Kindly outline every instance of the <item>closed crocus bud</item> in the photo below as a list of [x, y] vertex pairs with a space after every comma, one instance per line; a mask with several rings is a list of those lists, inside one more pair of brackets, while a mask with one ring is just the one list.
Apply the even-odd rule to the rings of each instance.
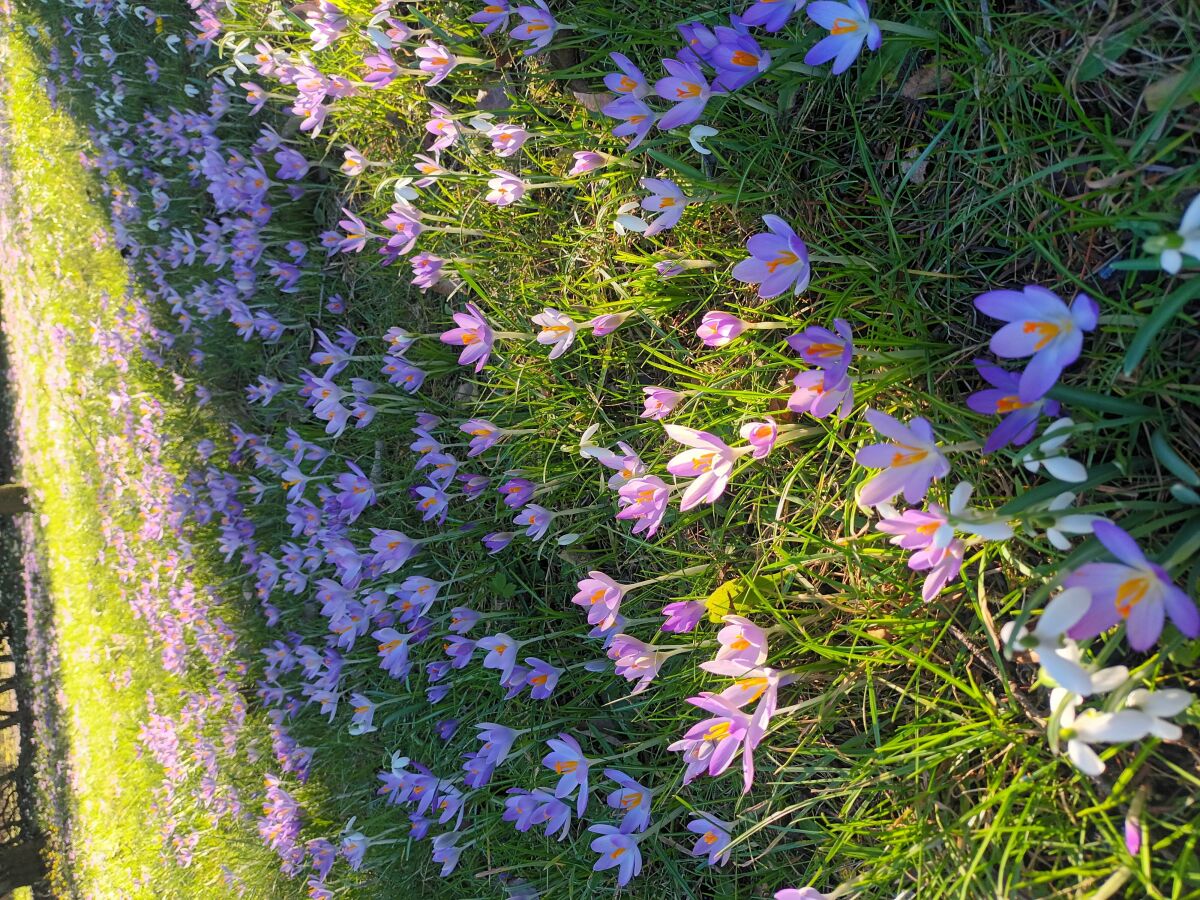
[[682, 393], [659, 387], [648, 387], [643, 389], [645, 394], [645, 407], [641, 417], [652, 419], [661, 420], [671, 413], [682, 397]]
[[590, 151], [578, 151], [573, 154], [574, 164], [567, 174], [573, 177], [581, 175], [602, 167], [607, 164], [609, 157], [602, 154]]
[[727, 345], [742, 333], [747, 328], [746, 323], [731, 314], [717, 311], [710, 311], [703, 316], [701, 324], [697, 331], [697, 335], [707, 347], [719, 347]]
[[607, 314], [595, 317], [586, 324], [591, 325], [594, 336], [604, 336], [617, 330], [632, 313], [630, 312]]

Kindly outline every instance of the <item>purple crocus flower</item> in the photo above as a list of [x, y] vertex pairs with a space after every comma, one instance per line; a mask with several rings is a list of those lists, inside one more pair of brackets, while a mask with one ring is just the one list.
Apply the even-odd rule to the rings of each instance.
[[642, 859], [636, 838], [621, 832], [617, 827], [605, 824], [589, 826], [588, 831], [600, 835], [590, 843], [590, 850], [601, 854], [593, 867], [593, 871], [603, 871], [613, 868], [618, 869], [618, 887], [624, 887], [639, 874], [642, 864]]
[[526, 479], [517, 477], [509, 480], [497, 488], [503, 499], [504, 505], [512, 509], [519, 509], [531, 500], [536, 487], [534, 483]]
[[730, 824], [722, 822], [718, 825], [716, 821], [706, 816], [694, 819], [687, 825], [687, 830], [698, 836], [690, 853], [692, 857], [706, 856], [708, 866], [721, 866], [728, 862], [730, 855], [729, 845], [732, 839], [729, 832]]
[[[723, 697], [705, 692], [696, 697], [689, 698], [688, 702], [715, 715], [703, 720], [688, 730], [682, 739], [669, 745], [668, 750], [682, 753], [685, 764], [684, 784], [688, 784], [705, 771], [713, 778], [725, 772], [743, 746], [751, 726], [751, 717]], [[744, 792], [748, 792], [752, 783], [754, 771], [752, 754], [748, 750], [743, 755]]]
[[642, 98], [650, 94], [650, 88], [642, 72], [624, 55], [613, 51], [610, 55], [620, 71], [605, 75], [604, 82], [607, 88], [615, 94], [637, 98]]
[[444, 260], [428, 252], [422, 252], [412, 257], [410, 261], [413, 273], [412, 285], [423, 291], [427, 290], [439, 280], [441, 271], [445, 263]]
[[578, 788], [577, 807], [577, 815], [582, 816], [587, 805], [589, 794], [588, 778], [591, 761], [586, 757], [577, 741], [571, 736], [565, 733], [560, 733], [557, 738], [546, 740], [551, 752], [542, 759], [543, 766], [551, 770], [560, 777], [555, 789], [554, 796], [560, 800], [568, 796]]
[[486, 36], [506, 26], [511, 13], [508, 0], [489, 0], [482, 10], [469, 17], [470, 22], [486, 26], [480, 34]]
[[681, 62], [693, 64], [706, 63], [715, 68], [712, 61], [712, 53], [718, 42], [716, 37], [712, 30], [697, 22], [678, 25], [678, 30], [686, 45], [677, 55]]
[[590, 571], [587, 577], [577, 583], [577, 593], [572, 597], [571, 602], [581, 607], [587, 614], [587, 622], [592, 625], [598, 625], [607, 630], [616, 620], [625, 591], [625, 586], [616, 582], [601, 571]]
[[750, 34], [727, 27], [718, 27], [715, 31], [718, 42], [711, 54], [710, 61], [719, 73], [713, 84], [714, 88], [729, 92], [735, 91], [749, 84], [767, 70], [771, 62], [771, 57]]
[[545, 700], [551, 697], [560, 677], [565, 670], [553, 666], [541, 659], [534, 657], [528, 657], [523, 661], [530, 668], [524, 683], [530, 687], [532, 700]]
[[675, 456], [668, 462], [667, 469], [672, 475], [694, 479], [681, 496], [680, 510], [684, 512], [698, 505], [714, 503], [723, 494], [733, 470], [733, 464], [736, 457], [734, 451], [718, 438], [710, 433], [667, 423], [664, 427], [670, 439], [691, 448]]
[[1056, 293], [1032, 284], [1021, 291], [1005, 290], [990, 291], [976, 298], [975, 305], [979, 311], [991, 317], [1008, 323], [993, 335], [990, 344], [992, 352], [1002, 358], [1031, 358], [1019, 380], [1018, 399], [1024, 403], [1030, 403], [1045, 395], [1054, 385], [1065, 368], [1077, 360], [1082, 348], [1083, 332], [1091, 332], [1098, 323], [1099, 306], [1086, 294], [1078, 293], [1069, 307]]
[[526, 536], [533, 540], [538, 541], [545, 537], [546, 532], [555, 515], [549, 510], [539, 505], [530, 503], [525, 506], [513, 519], [513, 524], [524, 528]]
[[871, 51], [877, 51], [881, 45], [882, 35], [879, 26], [871, 20], [868, 6], [865, 0], [850, 0], [846, 3], [816, 0], [807, 6], [806, 11], [811, 19], [831, 33], [810, 49], [804, 57], [804, 64], [817, 67], [833, 59], [832, 74], [837, 75], [845, 72], [861, 52], [864, 42]]
[[471, 437], [469, 444], [468, 458], [478, 456], [499, 442], [504, 436], [504, 431], [487, 420], [479, 418], [473, 418], [461, 424], [458, 429]]
[[711, 88], [698, 65], [667, 58], [663, 60], [663, 65], [670, 75], [658, 80], [655, 85], [655, 91], [659, 97], [676, 105], [659, 119], [658, 126], [662, 130], [667, 130], [696, 121], [701, 116], [712, 93]]
[[774, 447], [778, 438], [778, 427], [774, 420], [768, 416], [764, 421], [747, 423], [739, 431], [740, 436], [754, 448], [751, 454], [754, 459], [764, 459]]
[[663, 608], [662, 613], [666, 618], [660, 630], [672, 633], [683, 633], [692, 632], [707, 612], [707, 606], [701, 601], [691, 600], [693, 601], [679, 601], [668, 604]]
[[779, 295], [791, 287], [797, 296], [808, 286], [811, 275], [807, 246], [784, 220], [775, 215], [767, 215], [762, 218], [769, 232], [753, 235], [746, 244], [751, 256], [737, 264], [732, 271], [733, 277], [740, 281], [759, 285], [759, 296], [768, 299]]
[[773, 33], [782, 29], [793, 14], [804, 5], [804, 0], [756, 0], [742, 15], [742, 21], [745, 25], [753, 27], [761, 27], [768, 32]]
[[543, 0], [535, 0], [537, 6], [518, 6], [515, 11], [522, 19], [523, 23], [512, 30], [509, 36], [516, 40], [532, 42], [524, 52], [525, 56], [536, 54], [547, 47], [561, 26], [550, 12]]
[[612, 134], [616, 137], [631, 137], [626, 149], [631, 151], [639, 145], [650, 132], [656, 120], [656, 114], [643, 100], [631, 95], [624, 95], [606, 105], [602, 110], [604, 114], [612, 118], [622, 120], [622, 124], [614, 127]]
[[1044, 396], [1030, 403], [1020, 401], [1019, 394], [1020, 375], [983, 360], [975, 360], [974, 364], [980, 375], [994, 387], [975, 392], [967, 398], [967, 404], [970, 409], [984, 415], [999, 415], [1004, 418], [989, 435], [983, 447], [984, 453], [992, 453], [1008, 445], [1021, 446], [1029, 442], [1035, 433], [1039, 418], [1043, 413], [1054, 418], [1059, 414], [1060, 406], [1058, 402]]
[[846, 418], [852, 408], [854, 396], [852, 383], [847, 375], [843, 375], [840, 381], [834, 382], [829, 371], [819, 369], [801, 370], [793, 379], [795, 389], [788, 401], [788, 408], [796, 412], [806, 412], [819, 419], [835, 413], [840, 420]]
[[825, 370], [829, 373], [828, 383], [833, 386], [847, 374], [854, 352], [851, 327], [847, 321], [841, 318], [833, 320], [836, 333], [820, 326], [809, 326], [802, 332], [788, 338], [788, 344], [807, 363]]
[[443, 644], [443, 650], [451, 660], [451, 664], [454, 669], [462, 669], [469, 663], [476, 646], [476, 641], [457, 636], [450, 636]]
[[1124, 621], [1128, 643], [1135, 651], [1146, 651], [1157, 641], [1161, 633], [1165, 614], [1186, 637], [1193, 638], [1200, 636], [1200, 616], [1195, 603], [1184, 591], [1172, 582], [1169, 574], [1159, 565], [1148, 560], [1132, 537], [1121, 528], [1106, 520], [1097, 520], [1093, 526], [1094, 534], [1118, 562], [1087, 562], [1064, 579], [1063, 588], [1084, 587], [1091, 593], [1091, 604], [1087, 612], [1067, 633], [1075, 640], [1092, 638]]
[[475, 371], [480, 372], [487, 363], [494, 343], [494, 333], [486, 321], [481, 311], [469, 301], [466, 305], [466, 312], [453, 314], [453, 318], [458, 327], [449, 330], [441, 335], [440, 340], [444, 343], [463, 346], [464, 350], [460, 355], [458, 361], [460, 365], [469, 365], [475, 362]]
[[503, 632], [479, 639], [474, 645], [485, 652], [483, 662], [484, 668], [493, 669], [500, 671], [502, 682], [509, 680], [516, 665], [519, 643]]
[[604, 775], [619, 785], [618, 790], [611, 792], [607, 799], [608, 806], [613, 809], [622, 810], [624, 814], [620, 827], [621, 833], [628, 834], [643, 832], [649, 827], [651, 814], [652, 792], [626, 774], [615, 769], [604, 769]]
[[517, 534], [513, 532], [495, 532], [485, 535], [481, 540], [489, 554], [493, 555], [500, 552], [509, 546]]
[[876, 444], [861, 448], [856, 455], [856, 460], [861, 466], [884, 469], [861, 486], [858, 501], [864, 506], [871, 507], [890, 500], [902, 491], [906, 501], [911, 504], [919, 503], [925, 496], [932, 482], [950, 473], [950, 465], [938, 448], [932, 428], [924, 418], [916, 417], [906, 425], [889, 415], [870, 409], [866, 411], [866, 419], [878, 433], [890, 439], [892, 443]]
[[694, 200], [685, 194], [674, 181], [666, 179], [641, 178], [640, 183], [643, 188], [649, 190], [651, 194], [642, 200], [640, 205], [645, 210], [659, 213], [644, 230], [645, 236], [653, 236], [671, 228], [678, 224], [686, 206]]
[[395, 60], [388, 52], [382, 50], [377, 53], [364, 56], [363, 62], [368, 68], [367, 74], [363, 77], [363, 81], [374, 89], [383, 89], [390, 85], [400, 73], [400, 69]]
[[480, 617], [479, 613], [466, 607], [455, 607], [451, 609], [450, 631], [460, 635], [466, 635], [474, 626], [478, 622]]

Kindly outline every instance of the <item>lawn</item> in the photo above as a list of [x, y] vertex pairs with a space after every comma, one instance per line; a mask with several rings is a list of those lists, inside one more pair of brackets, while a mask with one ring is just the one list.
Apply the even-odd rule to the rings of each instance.
[[[38, 500], [36, 545], [45, 580], [62, 713], [52, 717], [70, 789], [53, 867], [58, 891], [89, 896], [355, 896], [764, 898], [805, 885], [833, 897], [1199, 896], [1196, 712], [1200, 507], [1196, 248], [1200, 79], [1196, 9], [1183, 4], [898, 3], [861, 12], [814, 2], [771, 31], [767, 3], [574, 2], [507, 11], [472, 3], [163, 3], [153, 6], [17, 2], [4, 59], [8, 130], [3, 322], [16, 383], [23, 476]], [[879, 31], [837, 76], [809, 48]], [[612, 127], [666, 117], [631, 149]], [[725, 27], [751, 7], [748, 30]]]

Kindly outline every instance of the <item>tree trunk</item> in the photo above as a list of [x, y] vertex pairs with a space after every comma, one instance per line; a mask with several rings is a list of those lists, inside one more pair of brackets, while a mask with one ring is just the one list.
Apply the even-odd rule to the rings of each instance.
[[9, 847], [0, 847], [0, 896], [10, 893], [21, 887], [31, 886], [42, 880], [46, 874], [41, 852], [45, 840], [38, 839]]
[[27, 492], [25, 485], [11, 484], [0, 485], [0, 515], [17, 515], [30, 510]]

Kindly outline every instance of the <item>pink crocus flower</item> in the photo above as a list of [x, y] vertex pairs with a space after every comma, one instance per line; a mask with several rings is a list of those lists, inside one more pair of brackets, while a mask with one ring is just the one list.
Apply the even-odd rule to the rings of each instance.
[[575, 339], [578, 325], [572, 318], [554, 308], [547, 308], [541, 313], [532, 317], [532, 321], [541, 327], [536, 336], [537, 343], [552, 346], [549, 359], [557, 359], [571, 346]]
[[546, 740], [551, 752], [542, 759], [542, 764], [560, 777], [555, 789], [554, 797], [561, 800], [578, 789], [577, 806], [577, 815], [582, 816], [586, 808], [589, 796], [588, 778], [591, 761], [586, 757], [577, 741], [571, 736], [565, 733], [560, 733], [557, 738]]
[[860, 487], [859, 502], [867, 508], [890, 500], [902, 492], [907, 502], [915, 504], [924, 498], [932, 482], [949, 474], [950, 465], [938, 448], [932, 428], [924, 418], [916, 417], [906, 425], [884, 413], [869, 409], [866, 413], [867, 420], [878, 433], [890, 439], [890, 443], [870, 445], [859, 450], [855, 457], [858, 463], [866, 467], [884, 469]]
[[667, 423], [664, 428], [671, 439], [690, 448], [674, 457], [668, 462], [667, 469], [672, 475], [693, 479], [681, 497], [680, 510], [684, 512], [698, 505], [714, 503], [723, 494], [733, 470], [733, 464], [739, 454], [714, 435], [710, 433]]
[[745, 617], [734, 615], [725, 615], [722, 620], [727, 624], [718, 632], [719, 649], [714, 660], [700, 664], [702, 669], [717, 674], [725, 674], [735, 670], [741, 672], [748, 671], [763, 664], [768, 656], [768, 645], [766, 632]]
[[644, 410], [640, 417], [650, 419], [661, 420], [671, 413], [683, 396], [681, 392], [659, 387], [647, 387], [643, 389], [645, 395]]
[[574, 162], [567, 174], [572, 177], [576, 177], [602, 167], [607, 163], [608, 159], [605, 155], [591, 151], [577, 151], [572, 154]]
[[627, 634], [616, 634], [606, 654], [613, 661], [616, 674], [636, 684], [630, 696], [635, 696], [645, 691], [658, 673], [662, 665], [671, 654], [665, 651], [661, 651]]
[[697, 839], [690, 853], [693, 857], [706, 856], [709, 867], [722, 866], [728, 862], [732, 851], [728, 848], [732, 838], [730, 832], [730, 824], [706, 816], [692, 820], [687, 826], [687, 830], [697, 835]]
[[441, 335], [440, 340], [444, 343], [463, 346], [464, 350], [460, 355], [458, 361], [459, 365], [469, 365], [474, 363], [476, 372], [481, 371], [487, 363], [494, 344], [495, 334], [476, 305], [468, 301], [465, 312], [452, 315], [458, 327], [449, 330]]
[[524, 128], [518, 125], [501, 123], [493, 126], [486, 132], [486, 136], [492, 141], [492, 150], [496, 155], [505, 158], [515, 155], [530, 135]]
[[598, 625], [606, 630], [614, 623], [627, 587], [618, 583], [604, 573], [597, 571], [590, 571], [588, 576], [578, 582], [577, 592], [570, 601], [586, 610], [588, 624]]
[[586, 324], [591, 326], [594, 335], [598, 337], [605, 336], [615, 331], [628, 319], [632, 312], [623, 312], [625, 313], [603, 314], [595, 317]]
[[740, 428], [740, 436], [750, 444], [753, 448], [751, 455], [755, 459], [764, 459], [774, 447], [778, 438], [778, 426], [771, 417], [766, 417], [764, 421], [747, 423]]
[[[669, 745], [668, 750], [682, 753], [685, 765], [684, 784], [688, 784], [705, 771], [713, 778], [725, 772], [744, 745], [751, 723], [751, 717], [720, 696], [705, 692], [697, 697], [688, 698], [688, 702], [715, 715], [692, 726], [680, 740]], [[753, 781], [754, 768], [752, 754], [743, 752], [743, 774], [744, 792], [748, 792]]]
[[512, 173], [505, 170], [494, 169], [491, 173], [496, 176], [488, 181], [489, 192], [485, 197], [486, 201], [500, 207], [508, 206], [518, 201], [523, 197], [527, 187], [524, 181]]
[[1132, 537], [1118, 526], [1106, 520], [1097, 520], [1093, 526], [1094, 535], [1118, 562], [1087, 562], [1066, 577], [1063, 582], [1064, 588], [1083, 587], [1091, 593], [1091, 603], [1086, 614], [1067, 632], [1072, 639], [1079, 640], [1093, 638], [1123, 621], [1126, 627], [1126, 639], [1133, 650], [1145, 651], [1154, 645], [1161, 633], [1165, 616], [1169, 616], [1181, 633], [1190, 638], [1200, 637], [1200, 615], [1194, 601], [1174, 583], [1165, 569], [1147, 558]]
[[759, 285], [759, 296], [765, 299], [780, 295], [790, 287], [797, 296], [809, 285], [811, 273], [807, 246], [786, 221], [775, 215], [767, 215], [762, 218], [769, 232], [753, 235], [746, 244], [751, 256], [737, 264], [732, 271], [733, 277], [740, 281]]
[[438, 104], [430, 104], [434, 116], [426, 124], [425, 128], [430, 133], [436, 136], [436, 140], [430, 145], [430, 151], [435, 153], [451, 146], [455, 143], [462, 132], [460, 127], [454, 120], [450, 111]]
[[826, 895], [811, 887], [798, 888], [800, 889], [792, 888], [783, 889], [776, 892], [774, 896], [774, 900], [828, 900]]
[[615, 826], [604, 824], [591, 825], [588, 830], [599, 835], [590, 843], [590, 848], [601, 855], [593, 867], [593, 871], [602, 871], [612, 868], [618, 868], [618, 887], [624, 887], [640, 872], [642, 863], [641, 855], [636, 839], [630, 835], [623, 833]]
[[457, 58], [448, 51], [446, 47], [432, 40], [427, 40], [423, 46], [416, 49], [415, 54], [422, 61], [418, 64], [420, 69], [433, 75], [427, 82], [427, 86], [433, 86], [438, 84], [447, 77], [458, 64]]
[[713, 348], [721, 347], [730, 343], [747, 329], [746, 323], [739, 318], [731, 314], [719, 311], [709, 311], [704, 314], [701, 324], [697, 330], [697, 335], [705, 346]]
[[823, 418], [834, 413], [840, 419], [845, 419], [852, 409], [854, 397], [853, 385], [848, 376], [843, 375], [840, 381], [833, 381], [829, 372], [821, 369], [801, 370], [793, 379], [795, 389], [789, 398], [787, 404], [788, 408], [799, 413], [807, 413], [817, 418]]
[[670, 489], [659, 477], [651, 475], [633, 479], [619, 488], [618, 492], [621, 509], [616, 515], [617, 520], [634, 520], [633, 534], [645, 533], [646, 538], [652, 537], [662, 522], [669, 501]]
[[693, 631], [707, 611], [706, 605], [701, 601], [693, 600], [689, 601], [679, 601], [668, 604], [663, 608], [662, 613], [666, 618], [660, 629], [666, 632], [677, 633], [685, 633]]
[[535, 54], [546, 48], [561, 26], [550, 12], [543, 0], [535, 0], [537, 6], [518, 6], [515, 11], [524, 21], [510, 32], [510, 37], [519, 41], [530, 41], [530, 46], [523, 52], [526, 56]]

